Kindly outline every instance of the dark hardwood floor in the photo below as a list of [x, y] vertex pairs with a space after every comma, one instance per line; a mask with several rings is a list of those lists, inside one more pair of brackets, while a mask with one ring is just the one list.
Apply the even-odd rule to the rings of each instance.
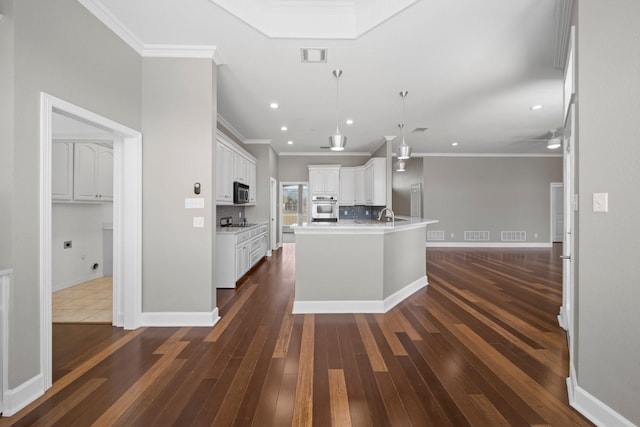
[[294, 245], [287, 244], [250, 273], [239, 290], [218, 290], [221, 320], [214, 328], [143, 328], [130, 332], [108, 326], [54, 324], [54, 385], [45, 395], [13, 417], [0, 420], [0, 425], [113, 426], [430, 426], [585, 426], [592, 425], [567, 404], [568, 357], [565, 333], [558, 327], [557, 316], [561, 302], [560, 248], [548, 249], [479, 250], [427, 249], [429, 285], [385, 314], [291, 315], [294, 277]]

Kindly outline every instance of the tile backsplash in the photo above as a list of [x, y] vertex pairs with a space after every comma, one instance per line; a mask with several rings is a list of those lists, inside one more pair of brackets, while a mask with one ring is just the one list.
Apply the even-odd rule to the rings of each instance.
[[219, 226], [220, 222], [220, 218], [225, 217], [231, 217], [233, 223], [238, 223], [243, 221], [245, 217], [245, 206], [230, 206], [218, 205], [216, 208], [216, 226]]
[[376, 219], [380, 211], [386, 206], [366, 206], [359, 205], [355, 206], [340, 206], [339, 217], [341, 219]]

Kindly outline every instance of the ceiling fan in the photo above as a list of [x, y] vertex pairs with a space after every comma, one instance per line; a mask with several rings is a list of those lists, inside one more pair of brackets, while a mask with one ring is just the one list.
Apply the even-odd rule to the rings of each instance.
[[558, 129], [551, 129], [546, 133], [538, 138], [527, 139], [514, 142], [515, 144], [526, 143], [547, 143], [547, 148], [552, 149], [559, 148], [562, 144], [562, 133], [558, 134]]

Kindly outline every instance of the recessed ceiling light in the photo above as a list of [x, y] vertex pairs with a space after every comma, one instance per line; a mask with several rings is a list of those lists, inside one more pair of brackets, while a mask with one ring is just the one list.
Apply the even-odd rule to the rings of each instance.
[[346, 122], [347, 125], [351, 125], [355, 122], [351, 119], [347, 119]]
[[454, 146], [458, 146], [458, 142], [452, 142], [452, 144], [450, 145]]
[[293, 143], [294, 142], [290, 140], [286, 143], [289, 145], [292, 145]]
[[539, 110], [543, 108], [543, 105], [539, 104], [535, 105], [534, 105], [529, 108], [532, 110]]
[[289, 129], [285, 126], [282, 126], [281, 128], [281, 132], [282, 130], [283, 132], [288, 130]]
[[278, 103], [274, 102], [273, 102], [269, 104], [270, 108], [275, 109], [277, 109], [279, 107]]

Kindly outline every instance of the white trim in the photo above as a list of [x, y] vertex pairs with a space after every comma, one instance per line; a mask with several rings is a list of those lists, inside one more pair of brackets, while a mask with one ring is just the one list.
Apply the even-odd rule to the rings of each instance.
[[598, 426], [617, 427], [636, 427], [636, 425], [618, 413], [610, 407], [582, 388], [578, 385], [575, 370], [571, 365], [570, 376], [566, 379], [569, 401], [570, 405], [592, 422]]
[[[134, 329], [140, 326], [140, 316], [142, 304], [141, 249], [142, 213], [142, 133], [46, 93], [40, 92], [40, 227], [39, 231], [40, 247], [39, 261], [40, 269], [40, 374], [42, 378], [42, 393], [52, 385], [52, 317], [51, 313], [52, 287], [52, 251], [51, 244], [52, 228], [51, 165], [52, 127], [52, 113], [56, 110], [111, 130], [114, 136], [114, 312], [122, 313], [122, 322], [116, 326], [123, 326], [127, 329]], [[120, 316], [113, 316], [119, 322]]]
[[272, 141], [273, 140], [263, 139], [247, 139], [243, 141], [246, 144], [265, 145], [270, 145]]
[[494, 242], [488, 242], [484, 243], [476, 242], [452, 242], [430, 241], [425, 243], [425, 247], [430, 248], [428, 247], [435, 248], [437, 247], [442, 248], [552, 248], [553, 244], [549, 242], [539, 243], [524, 243]]
[[4, 417], [9, 417], [15, 414], [35, 400], [44, 394], [44, 378], [42, 373], [39, 374], [24, 382], [19, 386], [14, 389], [8, 390], [5, 395], [3, 414]]
[[142, 55], [144, 48], [142, 41], [114, 15], [103, 5], [101, 1], [95, 0], [78, 0], [80, 4], [86, 8], [91, 13], [114, 33], [119, 37], [135, 51], [139, 54]]
[[333, 314], [356, 313], [385, 313], [416, 292], [428, 285], [427, 276], [423, 276], [383, 300], [338, 300], [316, 301], [294, 301], [293, 305], [292, 314]]
[[559, 326], [563, 329], [568, 332], [568, 325], [567, 314], [564, 306], [562, 306], [559, 313], [557, 317], [558, 319]]
[[235, 137], [240, 141], [244, 143], [245, 139], [243, 135], [232, 125], [223, 117], [219, 114], [217, 114], [217, 122], [219, 123]]
[[337, 152], [333, 152], [328, 150], [325, 152], [282, 152], [278, 154], [281, 156], [370, 156], [373, 154], [369, 152], [343, 152], [345, 151]]
[[490, 157], [505, 158], [535, 158], [562, 157], [562, 153], [412, 153], [412, 157], [481, 157], [479, 158], [485, 157], [492, 158]]
[[216, 46], [212, 45], [185, 45], [163, 44], [144, 44], [141, 55], [144, 57], [155, 58], [182, 58], [205, 59], [210, 59], [214, 61], [216, 65], [221, 65], [225, 63], [221, 57]]
[[412, 295], [419, 290], [427, 286], [429, 282], [426, 275], [413, 282], [391, 295], [384, 299], [383, 303], [384, 307], [384, 312], [387, 312], [398, 304]]
[[142, 313], [142, 326], [149, 327], [201, 327], [199, 326], [209, 327], [214, 326], [220, 319], [218, 312], [218, 308], [217, 307], [210, 312], [146, 312]]
[[100, 271], [90, 275], [88, 275], [82, 278], [64, 283], [56, 286], [52, 285], [52, 291], [54, 292], [62, 290], [82, 283], [100, 278], [104, 277], [103, 271], [101, 269]]
[[8, 391], [8, 374], [9, 340], [9, 322], [10, 318], [9, 314], [10, 302], [10, 289], [13, 271], [10, 269], [5, 270], [0, 270], [0, 412], [4, 412], [6, 395]]

